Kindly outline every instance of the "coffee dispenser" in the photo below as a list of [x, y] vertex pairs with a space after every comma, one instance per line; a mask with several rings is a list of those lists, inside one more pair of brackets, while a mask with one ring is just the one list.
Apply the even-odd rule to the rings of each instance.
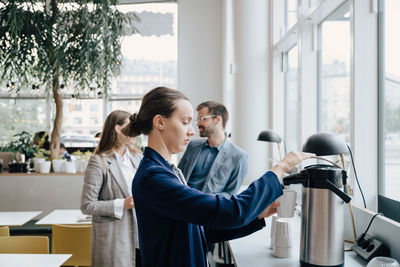
[[283, 185], [298, 184], [302, 184], [302, 201], [300, 259], [301, 266], [344, 266], [344, 241], [343, 232], [344, 228], [343, 221], [344, 202], [348, 203], [352, 199], [340, 189], [346, 182], [347, 175], [345, 170], [329, 165], [316, 164], [306, 167], [301, 172], [283, 178]]

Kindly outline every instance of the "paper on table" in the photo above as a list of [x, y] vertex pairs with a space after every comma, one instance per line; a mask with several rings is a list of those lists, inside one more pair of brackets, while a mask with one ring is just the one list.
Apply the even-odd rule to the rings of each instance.
[[92, 215], [83, 215], [79, 216], [79, 217], [77, 221], [80, 222], [91, 222], [92, 220]]

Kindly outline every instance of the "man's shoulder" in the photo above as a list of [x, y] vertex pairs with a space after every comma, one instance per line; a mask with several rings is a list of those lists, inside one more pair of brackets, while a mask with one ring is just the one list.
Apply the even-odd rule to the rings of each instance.
[[206, 142], [206, 139], [202, 138], [197, 138], [199, 139], [194, 139], [190, 141], [188, 146], [191, 147], [196, 147], [202, 145]]
[[247, 156], [247, 153], [242, 149], [236, 145], [227, 140], [223, 148], [227, 150], [229, 150], [229, 152], [234, 154], [237, 155], [243, 156]]

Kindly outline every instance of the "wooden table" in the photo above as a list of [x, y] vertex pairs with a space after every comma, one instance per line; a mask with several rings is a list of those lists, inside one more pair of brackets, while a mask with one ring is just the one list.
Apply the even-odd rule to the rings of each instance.
[[0, 226], [21, 226], [32, 219], [41, 214], [41, 211], [3, 211], [5, 212], [0, 212]]
[[91, 217], [86, 215], [83, 215], [79, 209], [67, 209], [63, 210], [55, 210], [50, 213], [46, 216], [41, 219], [37, 222], [36, 221], [36, 225], [46, 225], [63, 224], [74, 225], [91, 224]]
[[56, 267], [60, 266], [69, 259], [73, 255], [69, 254], [0, 254], [0, 266], [15, 267], [20, 267], [22, 266], [27, 267]]

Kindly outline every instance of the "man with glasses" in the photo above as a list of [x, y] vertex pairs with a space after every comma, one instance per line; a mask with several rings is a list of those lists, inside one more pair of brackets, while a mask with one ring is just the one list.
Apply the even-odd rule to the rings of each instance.
[[[206, 137], [206, 139], [196, 139], [191, 141], [178, 165], [187, 181], [188, 185], [201, 191], [214, 194], [218, 193], [230, 198], [232, 194], [236, 194], [240, 187], [247, 172], [248, 164], [248, 160], [247, 153], [227, 140], [225, 128], [228, 118], [228, 112], [224, 105], [214, 101], [208, 101], [200, 104], [196, 107], [198, 114], [197, 121], [200, 137]], [[230, 257], [226, 245], [219, 245], [219, 251], [225, 251], [225, 263], [230, 263]], [[214, 245], [208, 243], [209, 251], [213, 251]]]
[[178, 165], [185, 177], [189, 186], [207, 193], [220, 193], [229, 198], [233, 194], [237, 193], [247, 172], [248, 164], [247, 159], [247, 155], [244, 151], [227, 140], [225, 132], [225, 128], [228, 118], [228, 112], [224, 105], [214, 101], [208, 101], [198, 105], [196, 109], [198, 113], [197, 121], [200, 137], [205, 137], [208, 139], [196, 139], [191, 141]]

